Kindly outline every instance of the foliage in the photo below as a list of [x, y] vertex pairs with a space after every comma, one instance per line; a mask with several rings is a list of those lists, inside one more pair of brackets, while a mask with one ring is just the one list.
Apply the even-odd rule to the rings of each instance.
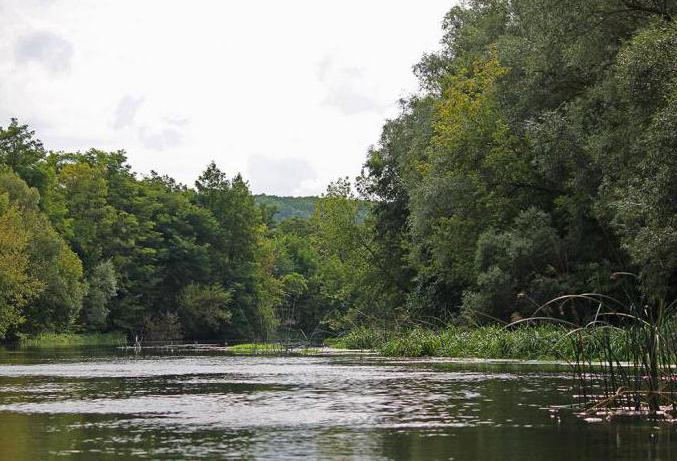
[[275, 343], [244, 343], [230, 346], [226, 349], [230, 352], [238, 354], [256, 355], [267, 354], [281, 354], [284, 350], [281, 344]]
[[30, 187], [12, 171], [0, 172], [0, 214], [0, 225], [4, 228], [3, 237], [0, 241], [0, 282], [3, 286], [0, 304], [2, 315], [0, 334], [5, 335], [10, 328], [21, 326], [21, 332], [36, 332], [46, 328], [67, 328], [75, 322], [80, 310], [84, 290], [82, 268], [80, 261], [53, 228], [47, 218], [39, 209], [39, 195], [36, 189]]
[[156, 173], [140, 179], [130, 169], [124, 153], [93, 150], [82, 153], [47, 153], [29, 128], [13, 120], [7, 128], [0, 129], [0, 225], [4, 230], [0, 244], [0, 282], [3, 288], [0, 303], [0, 337], [60, 330], [80, 331], [83, 327], [91, 331], [122, 330], [132, 335], [177, 337], [180, 332], [196, 339], [218, 334], [233, 337], [266, 337], [277, 325], [275, 308], [281, 303], [280, 283], [274, 274], [274, 249], [260, 210], [241, 176], [229, 178], [211, 163], [192, 190]]
[[389, 340], [393, 335], [394, 331], [366, 327], [362, 326], [353, 329], [341, 337], [335, 338], [327, 338], [326, 342], [336, 348], [347, 349], [353, 349], [370, 350], [378, 348]]
[[[369, 149], [361, 176], [353, 183], [344, 177], [329, 185], [322, 197], [253, 196], [241, 174], [228, 175], [211, 162], [191, 188], [156, 173], [141, 178], [132, 171], [123, 151], [47, 152], [30, 128], [14, 119], [0, 133], [0, 337], [54, 331], [123, 331], [133, 336], [263, 340], [281, 336], [313, 340], [353, 330], [346, 340], [363, 345], [387, 340], [359, 327], [380, 331], [488, 324], [528, 317], [535, 307], [562, 294], [593, 291], [611, 296], [644, 294], [670, 300], [677, 298], [677, 161], [674, 153], [677, 146], [677, 4], [673, 1], [604, 0], [543, 2], [538, 0], [468, 0], [452, 8], [444, 19], [440, 51], [424, 56], [414, 69], [422, 91], [401, 100], [401, 114], [386, 122], [377, 143]], [[459, 333], [440, 340], [423, 330], [413, 330], [387, 347], [419, 354], [451, 347]], [[571, 303], [545, 314], [584, 325], [596, 312], [585, 304]], [[641, 283], [633, 288], [609, 276], [618, 272], [636, 272]], [[492, 355], [519, 347], [497, 332], [507, 342], [481, 350]]]
[[83, 308], [82, 312], [84, 324], [93, 329], [100, 328], [106, 325], [106, 322], [109, 311], [107, 306], [110, 301], [117, 293], [117, 280], [114, 267], [111, 261], [104, 261], [95, 266], [86, 278], [86, 293], [83, 303]]
[[0, 336], [4, 336], [8, 330], [15, 328], [25, 321], [23, 314], [24, 307], [35, 299], [44, 289], [44, 283], [29, 272], [30, 258], [28, 252], [29, 234], [22, 225], [19, 210], [14, 206], [10, 206], [8, 194], [4, 192], [0, 197]]
[[299, 354], [303, 355], [308, 354], [316, 354], [322, 351], [320, 348], [308, 347], [297, 348], [297, 347], [290, 348], [280, 343], [246, 343], [229, 346], [227, 347], [227, 351], [234, 354], [251, 355], [269, 355], [294, 354]]
[[[371, 248], [376, 249], [375, 260], [387, 261], [398, 287], [384, 287], [396, 308], [405, 308], [412, 318], [439, 325], [454, 322], [482, 323], [528, 315], [535, 307], [558, 295], [592, 290], [612, 295], [622, 294], [624, 287], [609, 278], [616, 271], [639, 272], [642, 291], [674, 299], [677, 273], [675, 254], [675, 161], [676, 41], [675, 3], [596, 0], [584, 3], [565, 1], [546, 6], [535, 0], [471, 0], [451, 9], [445, 19], [441, 51], [424, 57], [414, 69], [421, 82], [422, 92], [403, 101], [401, 115], [385, 124], [379, 144], [370, 150], [360, 180], [361, 191], [373, 204]], [[595, 312], [570, 305], [559, 317], [583, 322]], [[378, 304], [367, 307], [372, 313], [380, 310]]]
[[193, 338], [214, 338], [221, 334], [233, 315], [228, 308], [233, 298], [232, 293], [217, 284], [207, 286], [195, 284], [187, 285], [182, 291], [179, 300], [179, 313], [186, 336]]
[[148, 314], [144, 319], [141, 341], [159, 342], [180, 340], [184, 337], [178, 313], [166, 311], [152, 315]]

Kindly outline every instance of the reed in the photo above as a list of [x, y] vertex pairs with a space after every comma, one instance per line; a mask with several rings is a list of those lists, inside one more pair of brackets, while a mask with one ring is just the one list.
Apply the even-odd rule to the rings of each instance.
[[555, 320], [540, 314], [555, 306], [561, 311], [564, 304], [575, 302], [589, 305], [594, 314], [588, 323], [571, 329], [567, 334], [567, 342], [573, 353], [571, 364], [574, 377], [576, 402], [583, 410], [583, 414], [594, 413], [611, 418], [618, 416], [642, 416], [671, 418], [677, 416], [677, 377], [674, 372], [677, 361], [677, 320], [675, 316], [676, 302], [668, 303], [663, 300], [642, 298], [635, 302], [624, 302], [602, 294], [590, 293], [559, 297], [539, 307], [532, 317], [514, 323], [539, 321], [546, 322]]
[[[369, 349], [377, 351], [386, 356], [420, 357], [425, 356], [541, 360], [575, 360], [579, 351], [570, 334], [572, 330], [566, 326], [542, 322], [536, 325], [525, 322], [509, 327], [494, 325], [474, 327], [452, 326], [439, 330], [421, 327], [389, 331], [364, 327], [356, 328], [340, 338], [333, 339], [330, 343], [333, 347], [351, 349]], [[601, 329], [591, 328], [579, 333], [584, 338], [585, 354], [598, 361], [602, 359], [605, 333]], [[615, 347], [625, 348], [625, 331], [615, 330], [609, 333]]]

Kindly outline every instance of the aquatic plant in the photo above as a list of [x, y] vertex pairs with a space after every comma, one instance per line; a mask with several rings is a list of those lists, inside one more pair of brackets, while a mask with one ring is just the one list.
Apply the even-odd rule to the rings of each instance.
[[574, 357], [571, 363], [575, 381], [576, 397], [585, 414], [595, 412], [610, 417], [621, 415], [641, 415], [673, 417], [677, 415], [677, 377], [674, 372], [677, 361], [677, 320], [675, 316], [676, 303], [640, 295], [634, 301], [624, 302], [606, 295], [595, 293], [560, 296], [539, 307], [531, 317], [513, 322], [512, 327], [524, 322], [545, 321], [562, 321], [541, 314], [555, 307], [561, 312], [566, 304], [573, 303], [588, 305], [594, 313], [589, 322], [571, 329], [567, 334], [566, 344], [573, 352]]
[[246, 343], [229, 346], [225, 349], [229, 352], [237, 354], [250, 355], [271, 355], [294, 354], [311, 354], [320, 352], [322, 349], [315, 347], [311, 347], [304, 344], [294, 344], [279, 342], [268, 342], [266, 343]]
[[[506, 327], [502, 325], [468, 326], [449, 326], [440, 330], [418, 326], [397, 330], [388, 330], [359, 327], [338, 338], [333, 338], [324, 342], [328, 345], [338, 348], [375, 350], [386, 356], [396, 356], [419, 357], [423, 356], [542, 360], [567, 360], [572, 361], [576, 359], [578, 351], [570, 336], [571, 328], [563, 325], [549, 323], [531, 324], [524, 323]], [[603, 344], [602, 337], [607, 333], [595, 328], [590, 328], [581, 332], [585, 339], [586, 354], [599, 361], [603, 356]], [[625, 348], [626, 341], [624, 337], [627, 332], [617, 329], [609, 332], [613, 344], [618, 348]]]
[[359, 326], [351, 330], [344, 335], [337, 338], [330, 338], [325, 340], [325, 344], [329, 345], [336, 348], [345, 349], [365, 349], [374, 350], [378, 349], [394, 335], [394, 332], [376, 328], [371, 328], [364, 326]]

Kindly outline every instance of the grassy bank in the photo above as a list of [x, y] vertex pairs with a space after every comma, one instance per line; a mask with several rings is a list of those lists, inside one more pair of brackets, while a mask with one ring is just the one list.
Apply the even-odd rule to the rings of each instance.
[[125, 334], [117, 332], [111, 333], [90, 333], [86, 334], [64, 333], [43, 333], [33, 336], [20, 338], [19, 345], [23, 347], [52, 347], [110, 345], [123, 345], [127, 344], [127, 339]]
[[[583, 346], [587, 357], [602, 358], [605, 345], [603, 329], [585, 331], [572, 335], [568, 329], [552, 325], [539, 325], [537, 326], [523, 326], [509, 329], [498, 326], [488, 326], [472, 328], [451, 327], [438, 331], [420, 328], [397, 332], [366, 328], [358, 328], [339, 338], [333, 340], [332, 345], [337, 348], [360, 349], [373, 349], [386, 356], [419, 357], [425, 356], [438, 357], [468, 357], [502, 359], [532, 359], [549, 360], [560, 359], [575, 360], [577, 353], [576, 343]], [[627, 347], [626, 334], [623, 330], [607, 330], [613, 347], [620, 352]]]
[[283, 344], [277, 343], [245, 343], [247, 344], [242, 344], [230, 346], [226, 349], [230, 352], [240, 354], [263, 355], [272, 355], [290, 352], [302, 354], [307, 353], [316, 353], [321, 349], [313, 347], [288, 349]]
[[248, 343], [244, 344], [240, 344], [226, 347], [228, 351], [239, 354], [267, 354], [280, 353], [284, 350], [280, 344], [270, 343]]

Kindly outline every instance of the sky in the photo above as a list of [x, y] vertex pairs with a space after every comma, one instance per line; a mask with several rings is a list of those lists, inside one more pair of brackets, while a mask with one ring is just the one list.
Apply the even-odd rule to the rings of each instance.
[[49, 150], [125, 149], [133, 170], [141, 174], [154, 170], [191, 185], [212, 159], [229, 176], [241, 172], [254, 192], [281, 195], [315, 195], [324, 191], [328, 183], [341, 177], [358, 175], [370, 145], [377, 143], [384, 121], [398, 115], [398, 100], [419, 90], [411, 68], [424, 53], [438, 50], [443, 15], [453, 6], [453, 0], [343, 0], [339, 1], [295, 0], [87, 0], [0, 0], [0, 126], [6, 126], [12, 116], [31, 126]]

